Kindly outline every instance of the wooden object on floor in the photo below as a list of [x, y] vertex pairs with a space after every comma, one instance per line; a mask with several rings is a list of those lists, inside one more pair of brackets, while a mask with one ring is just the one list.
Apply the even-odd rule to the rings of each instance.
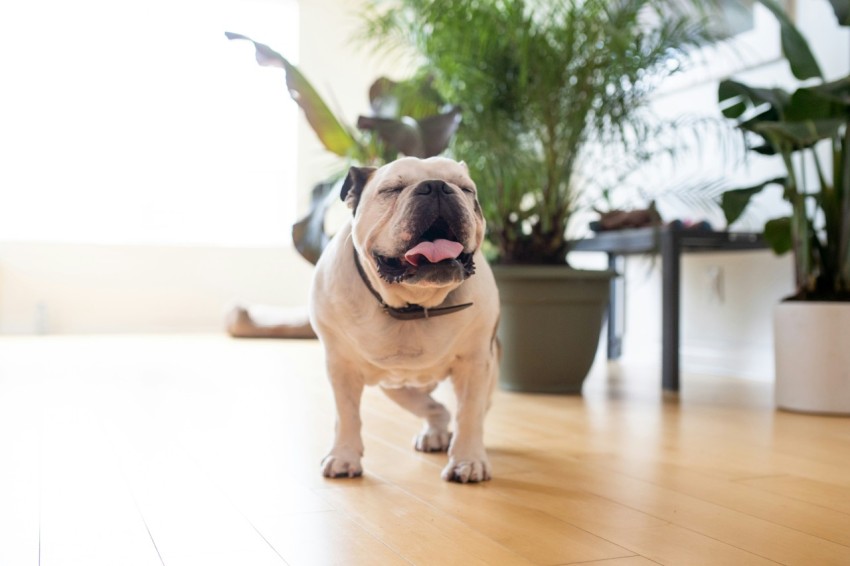
[[284, 308], [260, 305], [249, 307], [237, 305], [230, 309], [225, 318], [225, 327], [228, 334], [236, 338], [274, 338], [297, 339], [312, 339], [317, 337], [311, 325], [306, 307], [296, 308]]
[[[322, 347], [315, 341], [234, 340], [221, 336], [90, 336], [76, 337], [0, 338], [0, 564], [170, 565], [575, 564], [606, 566], [756, 564], [842, 565], [850, 563], [850, 424], [847, 420], [774, 411], [769, 384], [712, 376], [688, 375], [688, 387], [675, 399], [657, 389], [658, 367], [596, 365], [581, 396], [553, 396], [497, 392], [487, 423], [485, 440], [493, 462], [495, 479], [479, 485], [454, 485], [438, 479], [447, 456], [414, 452], [411, 441], [421, 424], [373, 388], [363, 399], [364, 478], [349, 480], [323, 480], [318, 466], [333, 437], [333, 399], [324, 374]], [[440, 386], [435, 395], [453, 407], [451, 388]]]

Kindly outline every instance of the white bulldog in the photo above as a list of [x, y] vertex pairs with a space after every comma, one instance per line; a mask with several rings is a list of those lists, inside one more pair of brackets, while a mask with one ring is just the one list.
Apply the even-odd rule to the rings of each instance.
[[[499, 346], [496, 334], [499, 316], [499, 296], [492, 273], [480, 250], [485, 224], [466, 165], [446, 158], [403, 158], [377, 169], [352, 167], [340, 194], [353, 212], [353, 218], [336, 234], [317, 264], [310, 297], [310, 320], [325, 348], [328, 374], [333, 388], [337, 411], [336, 436], [332, 449], [322, 463], [322, 475], [332, 478], [361, 476], [364, 447], [361, 436], [360, 401], [364, 385], [378, 385], [394, 401], [426, 421], [423, 429], [414, 442], [416, 450], [428, 452], [448, 451], [449, 460], [441, 475], [444, 480], [466, 483], [490, 480], [491, 468], [483, 442], [483, 422], [498, 375]], [[449, 432], [450, 412], [430, 395], [440, 381], [450, 377], [459, 404], [454, 434]]]

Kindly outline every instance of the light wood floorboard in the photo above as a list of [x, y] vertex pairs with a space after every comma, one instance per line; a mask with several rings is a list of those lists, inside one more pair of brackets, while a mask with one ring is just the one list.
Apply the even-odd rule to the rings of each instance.
[[[658, 367], [597, 362], [582, 396], [551, 396], [497, 392], [486, 425], [486, 442], [496, 478], [481, 485], [449, 485], [438, 478], [447, 456], [414, 452], [411, 442], [421, 423], [372, 388], [363, 399], [364, 477], [352, 480], [325, 480], [318, 466], [333, 437], [333, 398], [324, 374], [323, 352], [316, 341], [235, 340], [215, 335], [171, 336], [0, 337], [0, 565], [325, 565], [578, 564], [600, 566], [793, 564], [800, 565], [850, 565], [850, 419], [811, 416], [775, 411], [769, 384], [713, 376], [685, 375], [680, 395], [661, 394]], [[440, 386], [435, 395], [454, 410], [451, 388]]]

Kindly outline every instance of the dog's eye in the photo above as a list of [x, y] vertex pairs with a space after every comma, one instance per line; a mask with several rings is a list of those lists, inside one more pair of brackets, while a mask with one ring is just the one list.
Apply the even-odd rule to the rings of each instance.
[[466, 193], [470, 194], [474, 194], [475, 191], [472, 189], [468, 187], [460, 187], [463, 192]]
[[406, 187], [402, 186], [397, 186], [395, 187], [389, 187], [381, 189], [380, 192], [382, 194], [396, 194], [401, 192]]

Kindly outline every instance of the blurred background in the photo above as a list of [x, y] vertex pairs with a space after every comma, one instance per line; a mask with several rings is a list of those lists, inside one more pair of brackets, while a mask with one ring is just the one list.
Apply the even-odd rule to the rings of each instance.
[[[0, 109], [0, 334], [49, 334], [222, 332], [225, 310], [234, 302], [298, 306], [306, 303], [312, 266], [292, 249], [290, 226], [307, 208], [309, 189], [341, 164], [323, 148], [287, 92], [282, 72], [253, 65], [254, 48], [246, 42], [228, 42], [223, 31], [238, 31], [272, 47], [303, 71], [337, 115], [352, 123], [369, 108], [368, 88], [378, 76], [406, 79], [415, 67], [409, 58], [376, 53], [351, 39], [362, 25], [363, 0], [152, 0], [142, 3], [45, 0], [41, 2], [5, 2], [0, 8], [0, 67], [4, 72]], [[763, 380], [772, 379], [771, 310], [778, 300], [792, 291], [791, 260], [766, 251], [742, 255], [709, 254], [686, 257], [683, 263], [682, 369], [686, 371], [735, 375]], [[717, 81], [732, 74], [747, 83], [789, 85], [795, 83], [780, 52], [777, 24], [762, 6], [743, 3], [736, 16], [732, 48], [704, 53], [705, 64], [671, 78], [655, 95], [652, 106], [660, 115], [673, 117], [686, 112], [717, 116]], [[660, 342], [660, 272], [655, 258], [638, 256], [625, 263], [627, 285], [625, 361], [656, 360]], [[786, 5], [830, 78], [850, 70], [850, 42], [846, 30], [823, 26], [832, 17], [828, 2], [796, 0]], [[722, 229], [723, 219], [702, 208], [691, 210], [658, 201], [663, 219], [705, 220]], [[739, 182], [764, 176], [776, 163], [754, 163], [741, 170]], [[605, 267], [605, 257], [572, 253], [571, 264], [580, 267]], [[767, 216], [785, 206], [777, 194], [764, 194], [759, 205]], [[710, 155], [702, 155], [698, 166], [703, 172], [717, 166]], [[580, 236], [590, 214], [575, 229]]]

